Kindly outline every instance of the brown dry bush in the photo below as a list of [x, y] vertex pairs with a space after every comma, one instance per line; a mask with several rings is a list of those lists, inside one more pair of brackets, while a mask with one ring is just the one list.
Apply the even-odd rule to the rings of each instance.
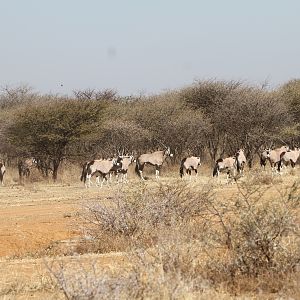
[[113, 273], [103, 269], [95, 262], [88, 266], [83, 266], [78, 259], [76, 266], [67, 265], [65, 262], [57, 261], [52, 265], [48, 265], [49, 270], [64, 293], [67, 299], [96, 299], [105, 297], [107, 299], [180, 299], [189, 294], [202, 292], [211, 288], [210, 282], [202, 277], [199, 272], [200, 268], [200, 253], [202, 233], [198, 231], [192, 223], [188, 222], [172, 228], [161, 227], [157, 229], [159, 236], [155, 245], [149, 248], [143, 247], [135, 247], [128, 252], [123, 254], [127, 261], [121, 270]]
[[123, 299], [136, 298], [137, 288], [136, 290], [137, 281], [133, 274], [126, 272], [119, 273], [117, 276], [105, 269], [98, 266], [95, 261], [91, 265], [87, 266], [81, 263], [78, 259], [75, 265], [73, 264], [58, 260], [51, 263], [45, 263], [50, 273], [62, 291], [66, 299], [110, 299]]
[[274, 174], [266, 173], [259, 171], [255, 171], [253, 172], [247, 176], [247, 181], [249, 185], [273, 185], [281, 184], [283, 181], [282, 177], [278, 174]]
[[187, 187], [187, 183], [180, 181], [176, 185], [170, 184], [163, 185], [159, 184], [150, 188], [140, 185], [138, 189], [131, 194], [120, 191], [112, 198], [107, 201], [107, 199], [94, 201], [90, 201], [84, 204], [84, 209], [81, 215], [84, 222], [83, 230], [84, 234], [88, 239], [87, 243], [93, 245], [93, 249], [100, 252], [117, 251], [124, 250], [131, 245], [138, 242], [142, 245], [148, 245], [153, 243], [157, 238], [157, 234], [156, 229], [162, 226], [169, 227], [193, 218], [201, 216], [203, 212], [204, 202], [213, 195], [208, 186], [198, 189], [192, 190]]
[[[68, 299], [95, 299], [104, 296], [109, 299], [125, 298], [179, 299], [185, 297], [198, 297], [207, 290], [220, 290], [241, 295], [245, 293], [256, 294], [259, 288], [263, 293], [280, 293], [288, 296], [291, 290], [296, 291], [300, 260], [299, 243], [299, 224], [297, 220], [300, 202], [299, 185], [295, 183], [292, 187], [277, 192], [271, 199], [267, 193], [275, 193], [264, 185], [259, 186], [246, 183], [240, 185], [237, 194], [230, 199], [225, 200], [215, 194], [210, 185], [200, 189], [193, 189], [182, 182], [175, 185], [159, 185], [151, 191], [142, 186], [129, 197], [120, 193], [109, 204], [97, 203], [85, 205], [84, 217], [86, 230], [93, 242], [106, 243], [102, 250], [111, 251], [113, 239], [123, 238], [122, 243], [117, 246], [119, 250], [128, 250], [123, 254], [127, 259], [128, 263], [119, 274], [102, 275], [93, 271], [65, 269], [63, 264], [55, 274], [60, 287], [68, 293]], [[64, 276], [69, 272], [73, 272], [77, 276]], [[289, 280], [294, 280], [289, 283], [289, 291], [285, 287]], [[110, 240], [103, 238], [109, 236]]]
[[[299, 224], [297, 220], [300, 205], [299, 184], [295, 183], [292, 187], [284, 191], [278, 191], [270, 200], [266, 195], [270, 190], [263, 186], [258, 186], [247, 184], [241, 185], [237, 195], [226, 203], [218, 200], [214, 200], [208, 204], [209, 215], [207, 217], [216, 222], [220, 226], [212, 226], [208, 227], [209, 242], [206, 246], [206, 252], [210, 254], [210, 259], [206, 266], [208, 277], [216, 283], [225, 282], [229, 283], [234, 288], [238, 280], [242, 278], [251, 278], [255, 280], [262, 277], [269, 278], [277, 277], [277, 282], [281, 280], [284, 282], [284, 278], [296, 270], [300, 262], [300, 255]], [[226, 254], [221, 256], [210, 252], [212, 248], [219, 249]], [[274, 282], [270, 281], [270, 286], [274, 286]]]

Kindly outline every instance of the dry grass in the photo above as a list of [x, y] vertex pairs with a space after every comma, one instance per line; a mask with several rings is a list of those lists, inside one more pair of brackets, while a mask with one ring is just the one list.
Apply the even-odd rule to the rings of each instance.
[[84, 204], [81, 216], [83, 220], [83, 235], [87, 237], [88, 243], [93, 245], [93, 251], [101, 252], [118, 251], [125, 251], [133, 243], [140, 243], [144, 245], [151, 245], [158, 237], [156, 232], [159, 227], [171, 227], [175, 224], [185, 222], [202, 214], [205, 202], [211, 195], [209, 187], [205, 186], [201, 188], [194, 189], [190, 189], [187, 183], [181, 181], [177, 181], [170, 184], [165, 183], [161, 184], [157, 183], [151, 184], [151, 187], [140, 184], [134, 190], [131, 186], [117, 191], [109, 200], [105, 199], [90, 199]]
[[[88, 251], [112, 251], [121, 250], [126, 252], [132, 267], [127, 270], [126, 276], [100, 277], [93, 273], [84, 271], [83, 278], [88, 278], [89, 288], [92, 282], [92, 289], [82, 288], [82, 278], [65, 280], [63, 266], [55, 276], [68, 299], [75, 299], [78, 292], [84, 298], [104, 296], [99, 291], [105, 290], [107, 298], [180, 298], [201, 293], [206, 289], [217, 290], [221, 289], [230, 294], [256, 294], [258, 287], [264, 294], [283, 293], [287, 278], [296, 278], [300, 275], [297, 270], [300, 261], [299, 242], [299, 230], [296, 221], [300, 205], [299, 187], [296, 183], [284, 192], [275, 189], [272, 193], [278, 193], [271, 200], [268, 195], [271, 190], [265, 189], [265, 184], [255, 185], [249, 180], [242, 183], [231, 197], [220, 197], [217, 190], [210, 184], [199, 187], [194, 183], [174, 182], [170, 185], [165, 183], [147, 186], [141, 185], [132, 192], [127, 189], [118, 191], [108, 204], [100, 199], [95, 200], [85, 205], [83, 214], [85, 234], [92, 246]], [[81, 288], [81, 292], [71, 287], [78, 284]], [[295, 291], [298, 287], [293, 285]]]
[[[50, 228], [45, 227], [44, 236], [59, 229], [54, 225], [59, 219], [67, 221], [72, 231], [77, 232], [77, 238], [62, 243], [57, 239], [31, 252], [30, 256], [34, 257], [64, 255], [74, 255], [70, 264], [68, 258], [54, 258], [54, 263], [48, 265], [52, 273], [51, 278], [44, 267], [33, 279], [22, 273], [20, 268], [12, 264], [18, 260], [3, 260], [7, 264], [0, 287], [1, 295], [15, 298], [24, 295], [34, 295], [38, 298], [65, 297], [61, 289], [64, 283], [70, 299], [80, 299], [95, 295], [108, 298], [140, 298], [229, 299], [235, 295], [242, 297], [269, 299], [279, 297], [299, 297], [299, 229], [298, 189], [291, 190], [291, 185], [299, 174], [299, 168], [294, 171], [296, 175], [287, 175], [275, 177], [271, 183], [266, 183], [264, 174], [258, 180], [258, 174], [246, 176], [233, 185], [219, 184], [209, 178], [209, 171], [204, 170], [196, 181], [178, 180], [177, 173], [165, 173], [158, 184], [149, 172], [149, 181], [142, 183], [133, 175], [128, 185], [112, 185], [99, 189], [95, 188], [85, 189], [78, 180], [77, 168], [63, 173], [62, 182], [54, 185], [43, 181], [26, 183], [22, 186], [12, 184], [0, 189], [0, 204], [7, 209], [12, 205], [24, 212], [17, 222], [21, 225], [28, 221], [27, 208], [41, 209], [47, 205], [47, 213], [51, 212]], [[41, 225], [29, 227], [32, 232], [24, 246], [33, 249], [30, 244], [36, 236], [35, 232], [45, 226]], [[264, 259], [260, 249], [263, 241], [272, 253], [271, 263]], [[78, 255], [87, 252], [108, 252], [106, 264], [101, 259], [99, 254]], [[115, 251], [123, 251], [123, 259], [115, 269]], [[38, 224], [36, 215], [32, 214], [32, 224]], [[28, 266], [39, 260], [34, 259], [23, 263]], [[255, 230], [254, 222], [259, 224], [259, 230]], [[78, 219], [76, 208], [80, 213]], [[43, 213], [41, 220], [47, 216]], [[246, 200], [251, 204], [248, 208]], [[60, 278], [65, 274], [64, 281]]]

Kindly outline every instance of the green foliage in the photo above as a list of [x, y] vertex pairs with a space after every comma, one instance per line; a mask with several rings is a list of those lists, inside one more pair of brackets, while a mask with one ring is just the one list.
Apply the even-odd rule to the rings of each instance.
[[112, 90], [99, 91], [91, 89], [73, 92], [76, 99], [63, 99], [56, 96], [33, 94], [30, 89], [22, 87], [14, 89], [6, 88], [0, 99], [0, 105], [3, 109], [0, 113], [0, 152], [16, 157], [20, 153], [55, 159], [59, 157], [66, 157], [73, 160], [78, 160], [112, 156], [120, 151], [140, 153], [153, 150], [162, 149], [165, 145], [170, 146], [176, 155], [175, 159], [180, 160], [183, 155], [201, 155], [208, 152], [213, 162], [224, 155], [232, 155], [239, 148], [244, 148], [249, 166], [261, 148], [279, 145], [284, 141], [292, 146], [299, 144], [300, 104], [300, 79], [288, 82], [275, 92], [238, 81], [227, 81], [210, 80], [199, 81], [178, 91], [169, 91], [157, 95], [133, 97], [122, 97]]
[[300, 79], [295, 79], [288, 82], [281, 87], [279, 91], [282, 94], [282, 98], [286, 103], [289, 110], [290, 114], [293, 118], [294, 122], [289, 130], [284, 131], [285, 139], [290, 141], [299, 145], [300, 140], [299, 136], [300, 136], [300, 101]]
[[204, 112], [204, 116], [209, 117], [212, 129], [206, 133], [206, 138], [208, 149], [213, 160], [215, 160], [219, 155], [235, 153], [236, 149], [244, 148], [249, 163], [251, 164], [255, 153], [262, 147], [274, 140], [278, 139], [283, 128], [290, 125], [290, 118], [288, 109], [282, 99], [280, 94], [238, 82], [232, 81], [216, 81], [212, 80], [197, 83], [190, 87], [183, 89], [180, 93], [180, 98], [192, 108], [196, 110]]
[[29, 154], [34, 157], [42, 159], [46, 158], [52, 160], [54, 165], [53, 168], [57, 168], [62, 159], [67, 158], [72, 154], [72, 147], [68, 147], [79, 142], [93, 133], [99, 126], [99, 122], [103, 109], [103, 105], [92, 101], [83, 101], [64, 99], [58, 99], [43, 103], [22, 107], [14, 113], [13, 121], [7, 130], [8, 140], [21, 151]]
[[300, 122], [300, 79], [295, 79], [288, 82], [281, 87], [281, 91], [283, 95], [283, 97], [288, 104], [291, 113], [294, 117], [297, 122]]

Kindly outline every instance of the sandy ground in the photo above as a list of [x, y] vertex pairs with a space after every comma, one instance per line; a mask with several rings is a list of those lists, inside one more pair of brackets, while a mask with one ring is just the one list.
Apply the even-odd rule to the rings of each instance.
[[[0, 299], [56, 299], [63, 298], [62, 294], [53, 288], [53, 283], [45, 266], [45, 260], [49, 261], [54, 258], [34, 258], [56, 243], [62, 243], [77, 238], [79, 234], [76, 224], [77, 219], [76, 212], [81, 208], [81, 203], [110, 193], [111, 189], [107, 186], [102, 189], [94, 187], [88, 190], [83, 187], [81, 183], [70, 185], [39, 183], [35, 184], [31, 183], [23, 185], [9, 184], [0, 188], [0, 264], [1, 268], [0, 277]], [[106, 255], [89, 256], [81, 256], [79, 260], [96, 259], [102, 265], [115, 265], [118, 261], [115, 254]], [[79, 259], [64, 256], [64, 260]]]
[[[49, 258], [34, 258], [40, 253], [55, 243], [77, 238], [79, 234], [76, 224], [77, 218], [76, 213], [80, 208], [82, 202], [103, 197], [107, 197], [114, 192], [114, 188], [108, 186], [101, 189], [94, 187], [87, 189], [79, 182], [68, 184], [30, 183], [23, 186], [11, 182], [0, 188], [0, 264], [1, 268], [0, 277], [0, 299], [58, 299], [64, 297], [61, 293], [53, 290], [53, 284], [45, 267], [44, 260]], [[122, 255], [113, 254], [95, 256], [100, 264], [112, 266], [117, 265], [122, 259]], [[236, 189], [236, 185], [223, 185], [219, 188], [223, 194], [232, 194]], [[212, 180], [207, 176], [199, 176], [196, 184], [202, 184]], [[293, 177], [294, 181], [300, 178], [300, 168]], [[175, 180], [175, 175], [168, 179], [161, 179], [166, 181]], [[135, 178], [133, 184], [139, 184], [139, 180]], [[289, 179], [284, 179], [284, 184], [289, 184]], [[146, 184], [151, 184], [152, 179]], [[80, 258], [85, 260], [85, 255]]]
[[73, 216], [84, 196], [85, 190], [81, 187], [62, 186], [50, 185], [46, 186], [40, 185], [31, 185], [26, 187], [21, 186], [7, 187], [0, 188], [0, 208], [1, 212], [0, 219], [0, 257], [7, 256], [22, 256], [45, 247], [54, 241], [68, 239], [77, 234], [71, 227], [72, 216]]

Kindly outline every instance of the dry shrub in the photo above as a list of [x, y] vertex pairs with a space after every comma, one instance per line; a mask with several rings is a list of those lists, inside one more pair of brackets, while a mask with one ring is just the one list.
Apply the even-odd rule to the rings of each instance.
[[186, 222], [174, 228], [164, 227], [158, 228], [159, 236], [154, 246], [149, 248], [139, 247], [133, 249], [124, 255], [128, 260], [128, 264], [123, 265], [121, 270], [117, 270], [116, 272], [108, 271], [102, 268], [95, 262], [87, 266], [83, 265], [79, 260], [73, 265], [69, 265], [61, 261], [57, 261], [52, 265], [47, 267], [64, 293], [67, 299], [97, 299], [101, 298], [110, 299], [179, 299], [187, 295], [202, 292], [211, 288], [210, 282], [202, 278], [200, 274], [200, 253], [202, 233], [197, 231], [193, 222]]
[[79, 259], [74, 264], [59, 260], [49, 263], [45, 263], [50, 273], [54, 278], [64, 295], [66, 299], [124, 299], [135, 298], [137, 281], [135, 277], [129, 272], [123, 272], [116, 275], [106, 269], [100, 267], [95, 261], [88, 265], [81, 263]]
[[264, 172], [258, 171], [254, 171], [248, 176], [247, 180], [249, 184], [254, 185], [272, 185], [281, 184], [283, 181], [282, 177], [278, 174], [269, 174]]
[[203, 211], [204, 203], [212, 194], [207, 186], [200, 190], [192, 190], [187, 187], [187, 183], [180, 181], [175, 185], [167, 184], [158, 184], [149, 188], [141, 184], [137, 190], [132, 193], [126, 193], [122, 191], [117, 192], [115, 196], [108, 201], [104, 199], [96, 201], [90, 201], [84, 204], [84, 210], [81, 215], [84, 221], [83, 231], [85, 236], [94, 244], [93, 250], [99, 246], [98, 252], [104, 252], [124, 250], [133, 243], [139, 242], [142, 246], [152, 244], [157, 237], [157, 228], [164, 226], [170, 227], [176, 224], [196, 217], [202, 215]]
[[142, 186], [131, 195], [120, 192], [110, 203], [100, 202], [85, 205], [84, 221], [91, 243], [106, 243], [105, 250], [111, 250], [113, 240], [121, 242], [116, 246], [128, 251], [122, 254], [128, 258], [128, 263], [114, 273], [104, 272], [92, 265], [90, 269], [66, 268], [63, 263], [58, 269], [49, 268], [68, 299], [96, 299], [104, 297], [108, 299], [122, 298], [127, 299], [166, 299], [199, 298], [201, 294], [212, 290], [241, 295], [247, 293], [253, 294], [259, 291], [266, 295], [274, 293], [284, 296], [297, 291], [299, 274], [300, 253], [298, 216], [300, 202], [299, 185], [295, 184], [289, 188], [279, 191], [274, 188], [246, 183], [239, 185], [237, 193], [231, 199], [218, 197], [207, 187], [197, 190], [193, 190], [183, 182], [173, 185], [160, 185], [152, 189]]
[[[209, 242], [206, 246], [206, 250], [210, 255], [210, 260], [206, 266], [208, 277], [216, 283], [227, 282], [235, 286], [237, 281], [241, 278], [258, 278], [264, 276], [273, 278], [275, 274], [278, 278], [284, 279], [289, 274], [296, 270], [300, 260], [299, 225], [297, 221], [297, 216], [300, 203], [299, 189], [299, 185], [295, 183], [292, 187], [283, 192], [281, 191], [274, 192], [261, 186], [254, 186], [249, 184], [245, 184], [239, 187], [239, 192], [235, 197], [226, 203], [215, 199], [208, 203], [208, 218], [215, 221], [220, 226], [209, 226], [208, 229]], [[221, 256], [211, 252], [212, 248], [225, 250], [226, 255]], [[275, 194], [271, 199], [266, 196], [266, 192]]]
[[133, 270], [139, 279], [140, 287], [143, 298], [166, 299], [181, 299], [187, 295], [191, 295], [197, 292], [202, 292], [207, 289], [211, 288], [210, 282], [202, 277], [201, 261], [202, 257], [201, 249], [203, 242], [203, 232], [199, 231], [193, 222], [186, 222], [168, 229], [164, 227], [160, 229], [158, 239], [155, 245], [150, 248], [137, 248], [129, 253], [129, 259], [133, 266]]

